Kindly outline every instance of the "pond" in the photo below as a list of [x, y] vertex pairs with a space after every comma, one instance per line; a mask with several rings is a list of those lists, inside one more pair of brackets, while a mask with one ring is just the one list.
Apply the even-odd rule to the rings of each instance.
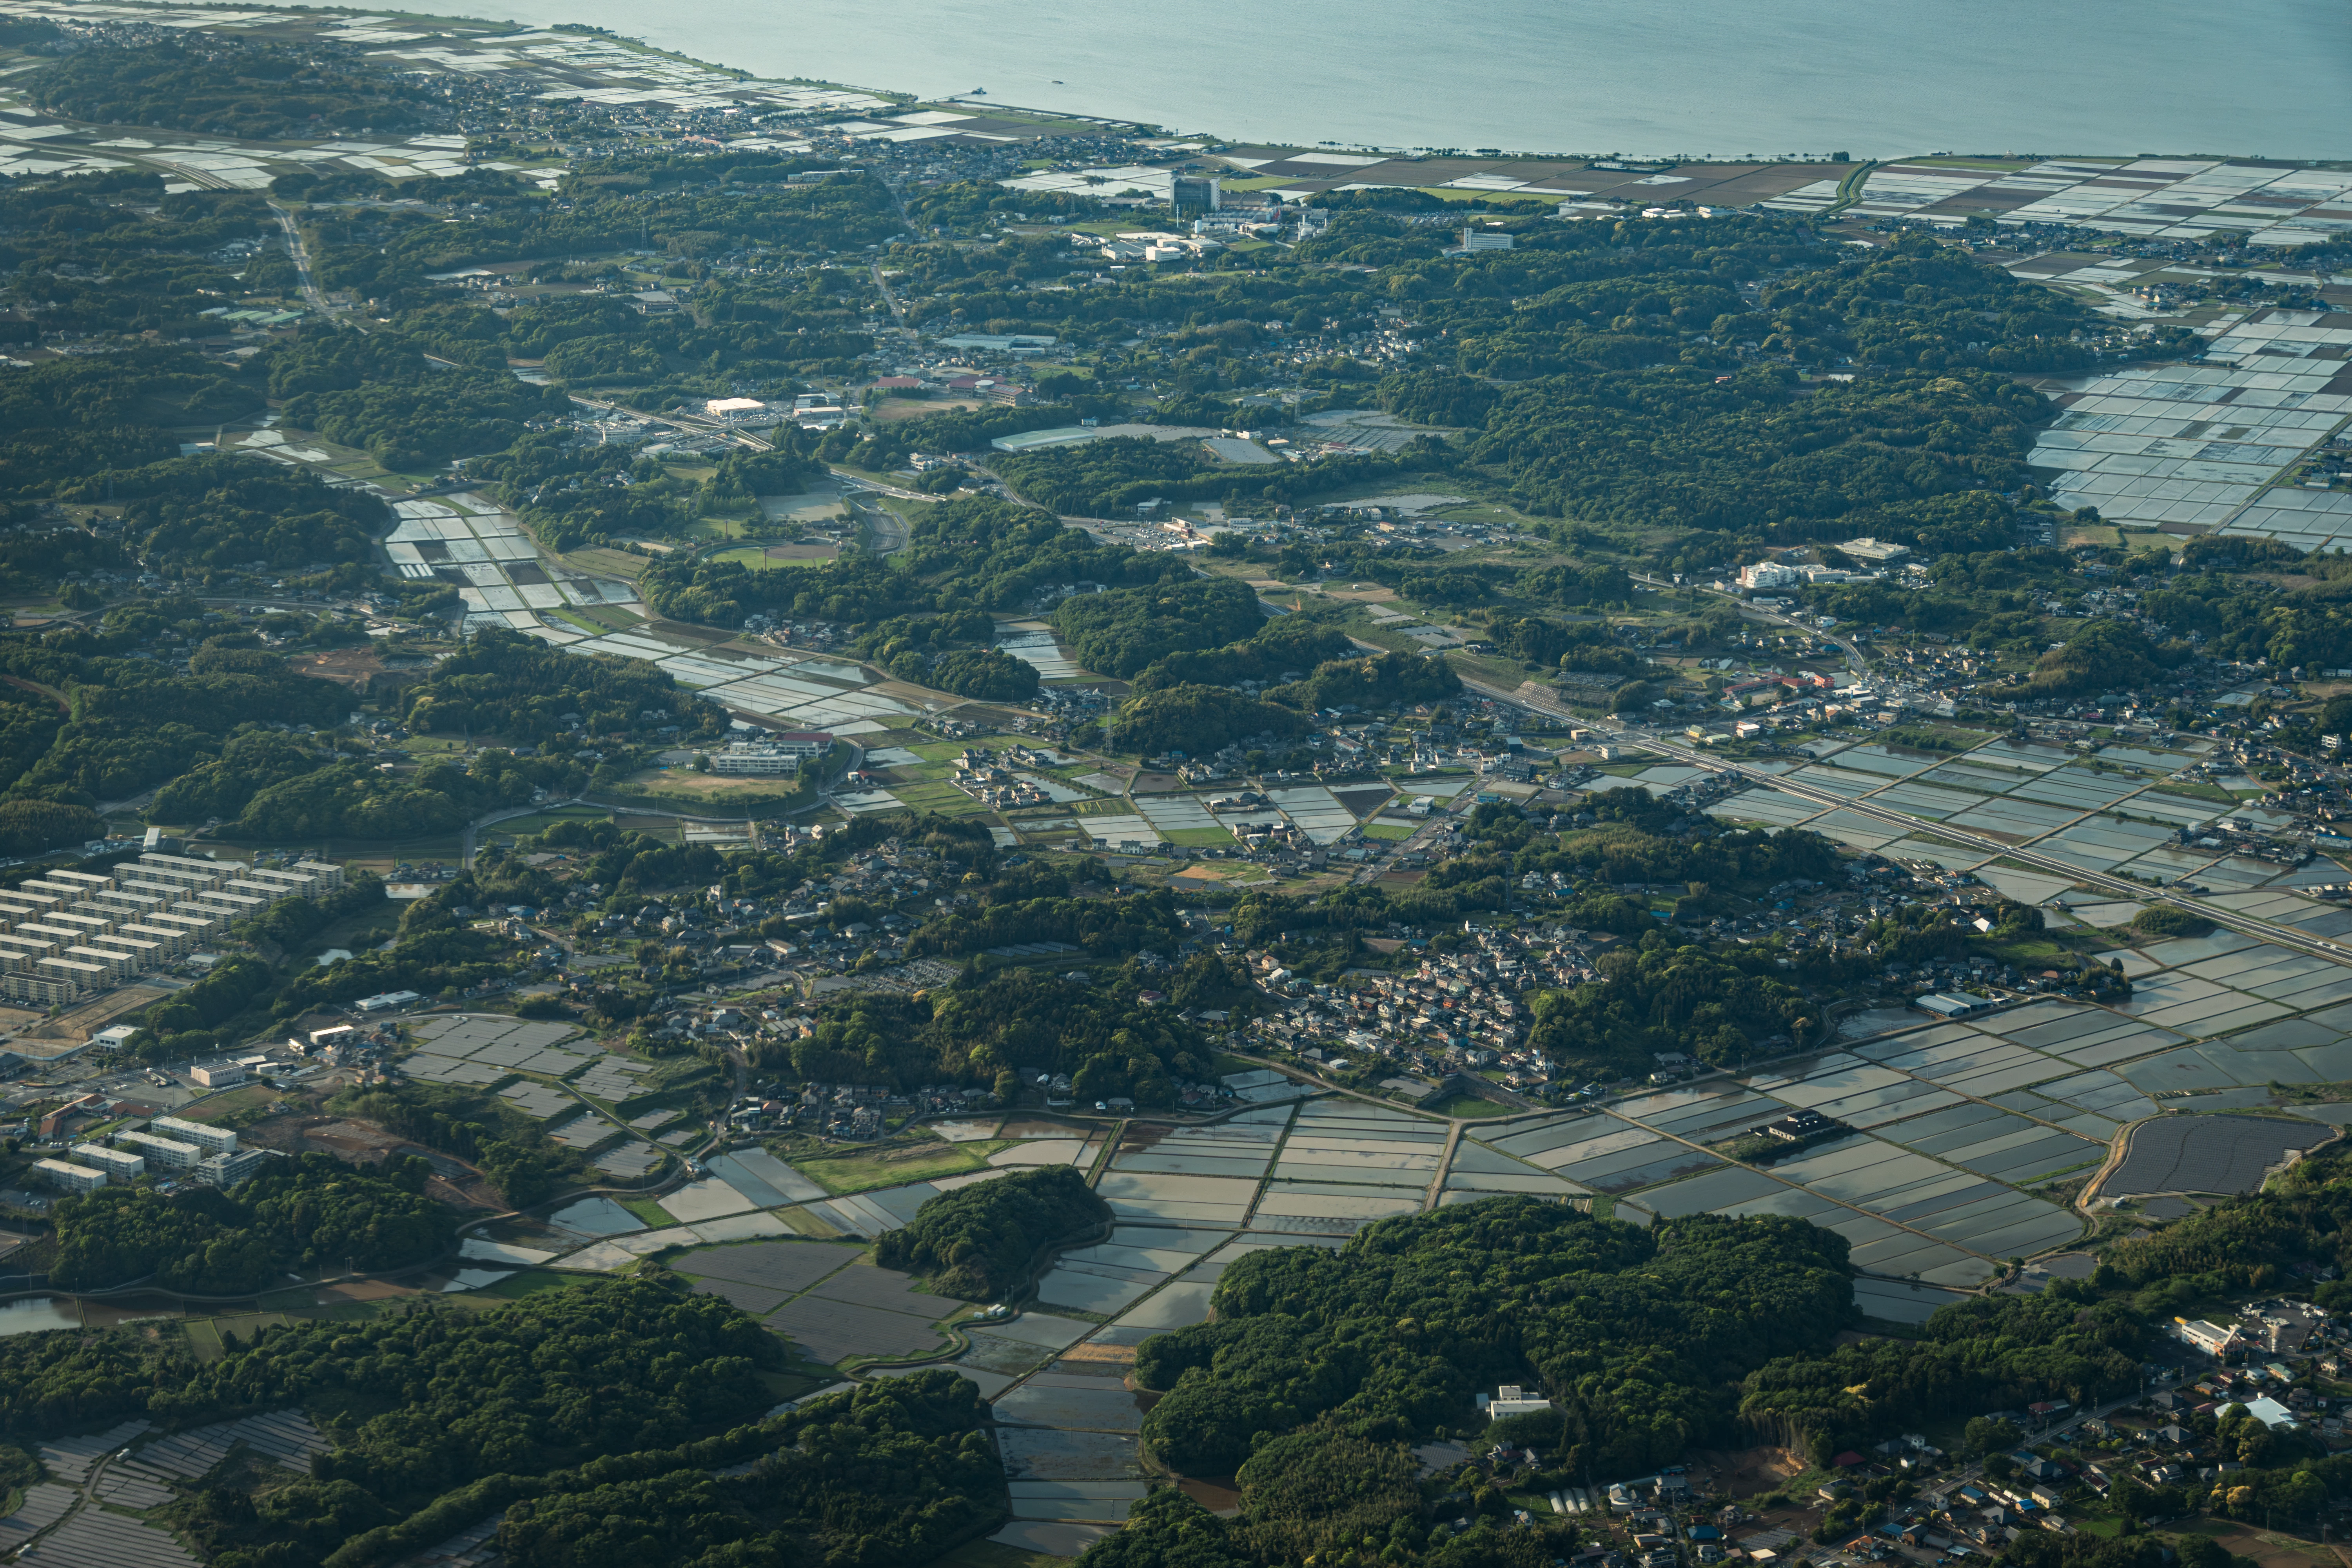
[[63, 1329], [79, 1329], [83, 1326], [79, 1310], [68, 1298], [32, 1298], [0, 1303], [0, 1336], [5, 1336]]

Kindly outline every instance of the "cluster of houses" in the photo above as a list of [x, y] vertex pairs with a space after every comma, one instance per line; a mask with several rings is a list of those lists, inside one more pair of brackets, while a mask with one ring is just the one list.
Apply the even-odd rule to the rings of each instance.
[[1302, 1054], [1339, 1070], [1353, 1057], [1360, 1065], [1377, 1058], [1429, 1076], [1492, 1070], [1507, 1087], [1533, 1090], [1549, 1086], [1559, 1068], [1522, 1043], [1531, 1019], [1529, 992], [1571, 986], [1595, 977], [1589, 941], [1563, 928], [1466, 933], [1463, 944], [1448, 953], [1428, 950], [1413, 973], [1374, 976], [1349, 990], [1292, 975], [1272, 954], [1255, 953], [1249, 960], [1265, 990], [1294, 999], [1288, 1010], [1255, 1020], [1253, 1026], [1272, 1042], [1303, 1045], [1311, 1040], [1344, 1042], [1345, 1049], [1311, 1045]]

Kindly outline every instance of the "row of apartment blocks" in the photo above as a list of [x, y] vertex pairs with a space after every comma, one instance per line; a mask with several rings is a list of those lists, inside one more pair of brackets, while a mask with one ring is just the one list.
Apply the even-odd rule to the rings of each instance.
[[233, 921], [261, 912], [286, 897], [320, 894], [343, 885], [345, 872], [338, 866], [308, 859], [287, 868], [265, 868], [149, 852], [105, 875], [58, 869], [0, 892], [0, 998], [43, 1006], [61, 1005], [177, 961]]
[[143, 1131], [120, 1131], [111, 1135], [110, 1145], [86, 1142], [70, 1148], [70, 1162], [47, 1158], [35, 1162], [34, 1172], [49, 1184], [74, 1194], [87, 1194], [111, 1184], [131, 1184], [152, 1169], [179, 1178], [191, 1178], [226, 1190], [246, 1179], [272, 1152], [261, 1150], [240, 1150], [236, 1132], [165, 1115], [153, 1118]]

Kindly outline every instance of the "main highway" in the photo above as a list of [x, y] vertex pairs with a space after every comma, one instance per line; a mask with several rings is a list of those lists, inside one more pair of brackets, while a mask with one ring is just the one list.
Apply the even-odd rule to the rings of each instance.
[[[1845, 810], [1906, 834], [1920, 832], [2034, 868], [2130, 901], [2159, 900], [2260, 940], [2352, 967], [2352, 950], [2293, 927], [2253, 917], [2170, 887], [2153, 889], [2146, 884], [2092, 870], [2032, 847], [1913, 817], [1863, 798], [1854, 799], [1784, 774], [1758, 781], [1770, 788], [1831, 808]], [[1608, 732], [1613, 740], [1660, 754], [1676, 763], [1712, 773], [1741, 773], [1740, 764], [1662, 736], [1643, 726], [1587, 721], [1550, 699], [1505, 689], [1465, 677], [1465, 685], [1485, 696]]]

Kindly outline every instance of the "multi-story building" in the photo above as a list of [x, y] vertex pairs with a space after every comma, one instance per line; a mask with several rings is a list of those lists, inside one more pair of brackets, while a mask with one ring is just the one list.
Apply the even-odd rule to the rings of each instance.
[[95, 1143], [79, 1143], [69, 1150], [76, 1160], [104, 1172], [115, 1184], [129, 1184], [144, 1173], [147, 1164], [143, 1157], [131, 1151], [116, 1149]]
[[205, 1156], [205, 1151], [194, 1144], [152, 1133], [133, 1131], [118, 1132], [113, 1136], [116, 1145], [140, 1154], [154, 1166], [173, 1171], [194, 1171]]
[[321, 893], [345, 884], [341, 868], [308, 860], [289, 868], [254, 868], [151, 852], [109, 874], [58, 869], [0, 894], [0, 999], [50, 1007], [76, 1000], [84, 991], [116, 984], [178, 958], [235, 921], [257, 914], [287, 897]]
[[110, 1184], [110, 1173], [93, 1166], [78, 1164], [49, 1158], [36, 1161], [31, 1171], [48, 1184], [77, 1195], [101, 1190]]
[[252, 1174], [272, 1156], [272, 1151], [251, 1149], [211, 1155], [203, 1161], [197, 1170], [198, 1179], [207, 1184], [226, 1190], [232, 1188]]
[[150, 1121], [149, 1131], [194, 1145], [209, 1155], [236, 1153], [239, 1146], [238, 1135], [233, 1131], [171, 1116], [158, 1116]]

